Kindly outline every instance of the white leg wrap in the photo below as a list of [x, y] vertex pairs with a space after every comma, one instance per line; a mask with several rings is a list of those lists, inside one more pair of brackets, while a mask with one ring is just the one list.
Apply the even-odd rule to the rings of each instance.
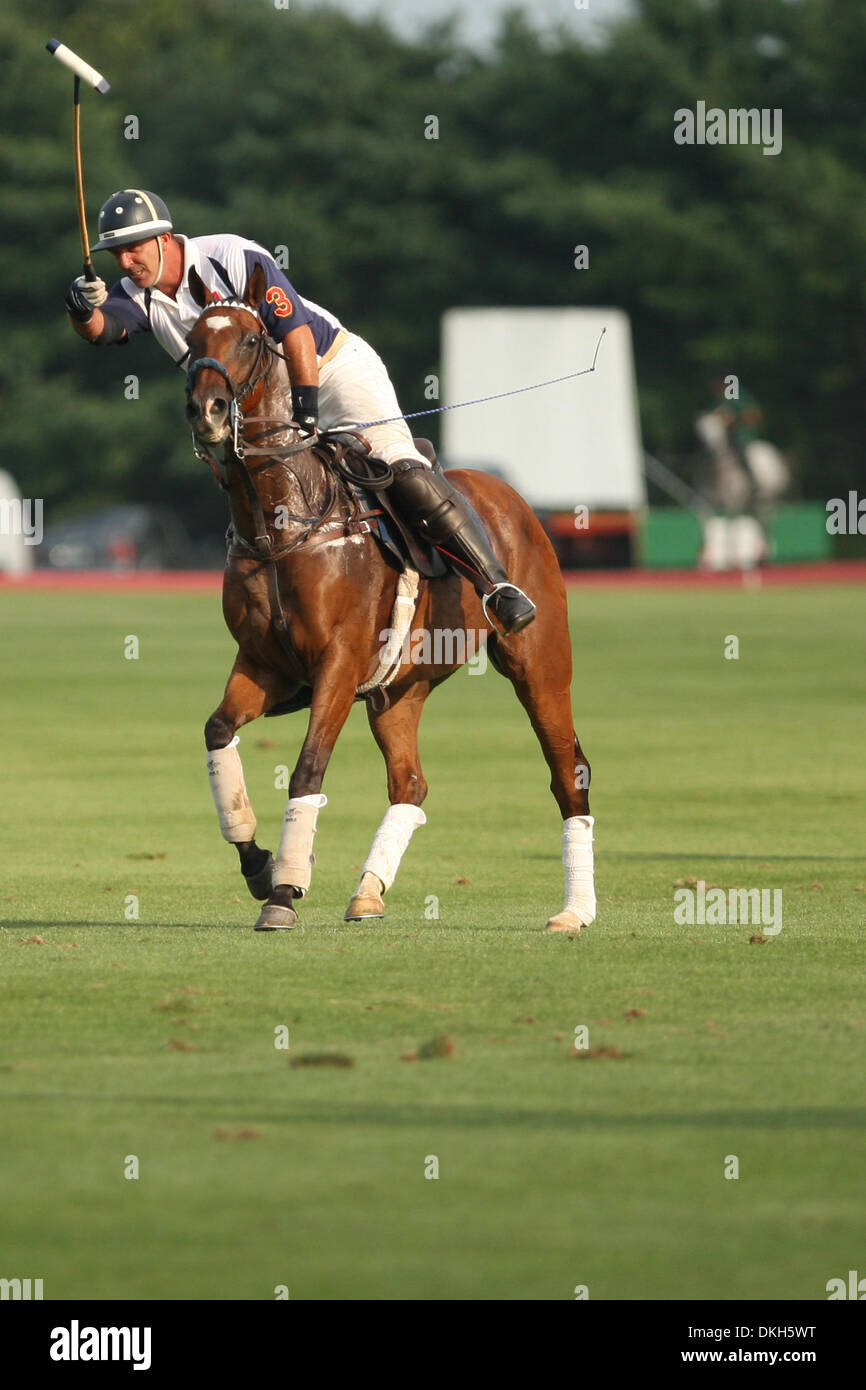
[[595, 918], [597, 907], [594, 885], [593, 852], [593, 836], [594, 816], [573, 816], [563, 822], [563, 862], [565, 873], [565, 910], [572, 910], [580, 917], [584, 925], [589, 925]]
[[275, 862], [273, 881], [275, 885], [283, 884], [291, 885], [300, 890], [300, 896], [304, 896], [309, 890], [314, 859], [312, 849], [319, 810], [327, 804], [327, 797], [322, 794], [313, 794], [289, 799], [285, 812], [281, 839]]
[[381, 880], [384, 892], [393, 884], [402, 858], [416, 828], [426, 823], [426, 815], [420, 807], [406, 803], [390, 805], [377, 831], [370, 851], [362, 869], [362, 877], [367, 871], [374, 874]]
[[237, 748], [239, 740], [237, 734], [228, 746], [207, 752], [207, 767], [210, 785], [223, 837], [231, 843], [253, 840], [256, 828], [256, 819], [247, 795], [242, 764]]

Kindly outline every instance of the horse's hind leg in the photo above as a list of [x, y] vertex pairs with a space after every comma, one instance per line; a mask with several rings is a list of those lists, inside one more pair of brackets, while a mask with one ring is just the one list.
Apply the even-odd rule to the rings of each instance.
[[271, 894], [273, 861], [271, 853], [259, 847], [255, 842], [256, 819], [246, 791], [243, 769], [235, 737], [237, 729], [257, 718], [269, 707], [285, 694], [284, 681], [273, 673], [261, 671], [239, 655], [230, 675], [222, 702], [204, 726], [209, 779], [223, 837], [237, 848], [242, 872], [252, 896], [263, 901]]
[[[562, 912], [548, 920], [547, 930], [576, 933], [594, 920], [596, 913], [592, 840], [594, 818], [590, 815], [589, 798], [590, 767], [573, 728], [570, 693], [571, 664], [568, 658], [555, 683], [551, 681], [549, 656], [545, 659], [544, 652], [563, 651], [563, 642], [550, 643], [540, 640], [531, 644], [517, 639], [516, 643], [498, 642], [494, 665], [510, 679], [520, 700], [527, 712], [551, 772], [551, 788], [563, 818], [562, 854], [565, 876], [565, 904]], [[564, 636], [565, 652], [570, 653], [567, 631]]]
[[368, 717], [374, 737], [386, 761], [390, 805], [380, 825], [362, 870], [360, 882], [345, 914], [344, 921], [354, 921], [385, 916], [383, 896], [393, 883], [403, 855], [415, 830], [427, 820], [420, 806], [427, 794], [427, 785], [420, 766], [417, 733], [424, 702], [430, 690], [430, 683], [422, 682], [415, 685], [392, 705], [377, 712], [368, 702]]

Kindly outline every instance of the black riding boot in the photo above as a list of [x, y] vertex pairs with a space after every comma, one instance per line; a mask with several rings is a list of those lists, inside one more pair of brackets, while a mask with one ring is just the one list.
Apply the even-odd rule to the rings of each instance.
[[391, 466], [394, 478], [387, 494], [401, 518], [420, 536], [435, 546], [446, 559], [453, 559], [465, 570], [482, 599], [485, 617], [489, 606], [504, 634], [509, 635], [520, 631], [533, 620], [537, 609], [523, 591], [509, 581], [505, 570], [493, 551], [485, 531], [464, 499], [442, 474], [413, 460], [401, 460]]

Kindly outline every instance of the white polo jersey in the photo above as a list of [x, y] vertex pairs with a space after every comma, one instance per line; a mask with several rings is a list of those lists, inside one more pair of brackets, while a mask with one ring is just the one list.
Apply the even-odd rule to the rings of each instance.
[[377, 456], [390, 463], [409, 458], [429, 468], [429, 461], [416, 450], [383, 361], [363, 339], [347, 331], [333, 314], [299, 295], [270, 254], [258, 244], [233, 235], [190, 238], [176, 236], [184, 252], [183, 276], [174, 300], [157, 290], [143, 289], [127, 276], [113, 287], [101, 309], [125, 327], [129, 336], [150, 331], [179, 366], [188, 356], [186, 336], [203, 312], [188, 290], [189, 271], [194, 267], [208, 289], [219, 299], [242, 298], [252, 271], [259, 262], [266, 273], [266, 291], [257, 309], [272, 338], [279, 343], [295, 327], [308, 323], [314, 338], [319, 366], [319, 421], [321, 428], [353, 427], [380, 419], [389, 423], [367, 427], [364, 432]]
[[187, 357], [186, 336], [202, 312], [189, 290], [189, 273], [193, 267], [216, 299], [243, 299], [250, 273], [259, 262], [266, 275], [266, 292], [257, 309], [272, 338], [278, 343], [294, 328], [308, 323], [313, 335], [319, 362], [327, 354], [343, 327], [335, 315], [299, 295], [268, 251], [256, 243], [232, 234], [190, 238], [174, 235], [184, 251], [183, 276], [174, 299], [155, 289], [144, 289], [125, 276], [111, 290], [101, 310], [124, 326], [129, 339], [141, 332], [150, 332], [178, 365]]

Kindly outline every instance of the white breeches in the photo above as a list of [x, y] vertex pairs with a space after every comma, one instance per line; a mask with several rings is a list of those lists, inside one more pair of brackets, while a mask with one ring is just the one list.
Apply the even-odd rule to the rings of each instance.
[[410, 429], [406, 421], [400, 417], [401, 413], [394, 388], [384, 364], [372, 347], [355, 334], [349, 334], [347, 340], [332, 359], [321, 366], [319, 373], [319, 422], [322, 429], [349, 428], [371, 420], [388, 419], [392, 423], [370, 427], [361, 431], [369, 441], [374, 455], [390, 464], [402, 459], [412, 458], [429, 467], [429, 462], [415, 449]]

